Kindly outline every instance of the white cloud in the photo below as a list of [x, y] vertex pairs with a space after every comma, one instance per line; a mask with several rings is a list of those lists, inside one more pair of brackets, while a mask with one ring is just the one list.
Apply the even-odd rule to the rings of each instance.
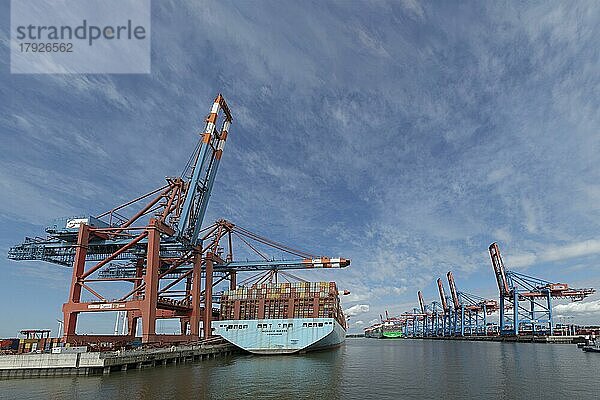
[[537, 255], [529, 252], [525, 252], [512, 255], [507, 255], [503, 257], [506, 259], [507, 265], [509, 269], [514, 268], [520, 268], [529, 266], [535, 264], [538, 260]]
[[402, 0], [402, 4], [405, 9], [414, 15], [420, 18], [424, 18], [424, 11], [419, 1], [417, 0]]
[[589, 255], [600, 254], [600, 239], [592, 239], [588, 240], [561, 245], [546, 246], [534, 251], [520, 253], [506, 256], [508, 267], [524, 267], [543, 262], [549, 262], [560, 261]]
[[361, 43], [371, 52], [375, 55], [381, 57], [386, 58], [390, 58], [389, 54], [381, 44], [381, 43], [371, 36], [366, 32], [364, 30], [358, 29], [358, 37]]
[[504, 180], [514, 174], [514, 169], [510, 166], [504, 165], [500, 167], [492, 170], [488, 173], [487, 178], [488, 183], [493, 184], [497, 183]]
[[360, 326], [360, 325], [364, 325], [364, 321], [360, 320], [357, 321], [353, 324]]
[[500, 228], [496, 229], [493, 233], [496, 240], [501, 242], [504, 243], [510, 243], [512, 239], [512, 236], [508, 228], [504, 227], [505, 228]]
[[600, 300], [594, 300], [596, 301], [580, 302], [574, 302], [566, 304], [561, 304], [554, 307], [553, 310], [561, 315], [582, 314], [600, 314]]
[[365, 313], [369, 312], [370, 306], [366, 304], [357, 304], [345, 310], [344, 311], [345, 315], [350, 316], [354, 316]]
[[538, 213], [536, 208], [534, 204], [531, 200], [527, 199], [522, 199], [521, 203], [524, 215], [524, 225], [529, 233], [536, 233], [538, 230]]

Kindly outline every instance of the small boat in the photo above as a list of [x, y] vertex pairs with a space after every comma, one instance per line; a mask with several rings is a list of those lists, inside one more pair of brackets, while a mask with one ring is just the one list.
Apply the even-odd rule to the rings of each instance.
[[600, 343], [597, 342], [595, 338], [586, 338], [584, 343], [578, 343], [577, 346], [579, 348], [586, 352], [596, 352], [600, 353]]
[[582, 349], [585, 352], [593, 352], [600, 353], [600, 346], [596, 345], [592, 346], [583, 346]]

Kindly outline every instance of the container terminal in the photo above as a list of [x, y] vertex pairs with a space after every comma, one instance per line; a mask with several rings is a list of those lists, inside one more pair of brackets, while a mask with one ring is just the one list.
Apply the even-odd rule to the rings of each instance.
[[[364, 329], [366, 337], [383, 338], [383, 327], [392, 323], [396, 324], [402, 332], [402, 337], [415, 338], [432, 338], [545, 342], [568, 343], [581, 341], [587, 337], [600, 334], [600, 327], [584, 327], [555, 323], [552, 309], [553, 299], [566, 299], [579, 302], [596, 291], [592, 288], [573, 288], [565, 283], [555, 283], [506, 269], [497, 243], [492, 243], [488, 249], [499, 292], [499, 301], [484, 298], [473, 294], [458, 290], [452, 271], [447, 272], [447, 278], [450, 296], [446, 295], [442, 278], [437, 279], [439, 300], [426, 304], [422, 292], [418, 291], [418, 306], [391, 319], [386, 312], [386, 320], [380, 316], [380, 322]], [[499, 324], [488, 321], [488, 315], [499, 312]]]
[[[162, 186], [95, 216], [81, 216], [59, 219], [46, 228], [46, 237], [25, 238], [24, 242], [11, 248], [8, 253], [8, 259], [19, 261], [41, 261], [72, 268], [72, 277], [67, 300], [63, 305], [63, 334], [61, 338], [50, 338], [48, 330], [27, 330], [22, 332], [24, 338], [3, 341], [4, 353], [37, 353], [39, 360], [25, 359], [20, 354], [1, 356], [0, 369], [10, 375], [13, 369], [27, 370], [29, 375], [52, 373], [57, 367], [56, 358], [68, 358], [63, 371], [79, 370], [81, 355], [74, 357], [79, 361], [72, 363], [74, 355], [102, 350], [111, 361], [90, 363], [84, 373], [109, 372], [117, 366], [144, 365], [159, 360], [164, 361], [203, 357], [207, 354], [230, 353], [237, 339], [230, 338], [229, 325], [246, 327], [254, 317], [254, 332], [265, 332], [261, 318], [270, 318], [268, 325], [286, 323], [286, 330], [296, 334], [303, 347], [337, 345], [345, 340], [346, 324], [339, 303], [335, 282], [315, 283], [298, 280], [298, 296], [289, 297], [287, 291], [297, 287], [277, 282], [280, 276], [287, 280], [295, 276], [286, 271], [292, 270], [344, 268], [350, 265], [350, 259], [320, 256], [273, 241], [224, 219], [203, 227], [204, 218], [233, 117], [225, 98], [218, 94], [205, 121], [205, 128], [181, 175], [167, 178]], [[124, 317], [122, 335], [115, 329], [114, 335], [78, 334], [78, 318], [81, 313], [99, 314], [115, 311]], [[181, 330], [177, 335], [157, 332], [157, 320], [177, 319]], [[244, 284], [254, 289], [252, 302], [256, 315], [245, 314], [250, 304], [249, 300], [234, 299], [238, 292], [245, 293]], [[269, 352], [273, 347], [289, 345], [264, 341], [252, 350]], [[220, 322], [222, 312], [243, 322], [234, 324]], [[219, 285], [228, 284], [221, 306], [222, 297], [212, 289]], [[240, 273], [252, 274], [246, 281], [237, 282]], [[268, 255], [276, 252], [283, 255], [281, 260]], [[334, 335], [326, 334], [323, 324], [330, 328]], [[308, 337], [320, 339], [310, 343]], [[167, 354], [157, 357], [157, 351]], [[38, 372], [30, 371], [34, 364]]]
[[[270, 240], [222, 218], [203, 228], [204, 217], [233, 118], [224, 96], [218, 94], [205, 121], [205, 128], [181, 176], [167, 177], [164, 185], [95, 216], [81, 216], [58, 219], [46, 229], [46, 237], [25, 238], [24, 242], [9, 249], [8, 258], [17, 261], [42, 261], [73, 268], [67, 303], [63, 304], [63, 336], [51, 339], [49, 329], [24, 329], [20, 339], [5, 339], [0, 344], [2, 353], [17, 353], [1, 357], [0, 368], [3, 376], [35, 376], [47, 374], [109, 372], [113, 370], [186, 360], [243, 350], [258, 354], [291, 353], [331, 347], [341, 344], [346, 337], [347, 323], [340, 306], [336, 282], [306, 282], [285, 271], [321, 268], [344, 268], [350, 265], [350, 259], [319, 256]], [[568, 284], [551, 282], [505, 269], [497, 243], [492, 243], [489, 251], [499, 291], [499, 301], [483, 298], [457, 289], [452, 272], [446, 274], [451, 296], [446, 297], [442, 280], [437, 280], [440, 300], [425, 304], [422, 292], [418, 292], [419, 306], [396, 317], [380, 318], [381, 322], [365, 329], [365, 336], [376, 338], [430, 338], [492, 340], [522, 340], [560, 342], [594, 332], [594, 328], [566, 327], [553, 323], [552, 299], [581, 300], [595, 292], [593, 288], [573, 289]], [[80, 313], [96, 313], [117, 312], [124, 320], [121, 335], [116, 328], [114, 335], [88, 335], [76, 333]], [[179, 334], [157, 333], [157, 320], [178, 319], [180, 328]], [[88, 352], [103, 354], [87, 364], [81, 361]], [[488, 315], [500, 312], [500, 324], [488, 323]], [[221, 283], [228, 283], [228, 291], [216, 293], [213, 289]], [[284, 260], [266, 256], [274, 251], [287, 255]], [[240, 273], [252, 274], [247, 280], [237, 283]], [[122, 292], [120, 298], [108, 293]], [[289, 281], [279, 284], [279, 276]], [[257, 259], [249, 262], [248, 253]]]

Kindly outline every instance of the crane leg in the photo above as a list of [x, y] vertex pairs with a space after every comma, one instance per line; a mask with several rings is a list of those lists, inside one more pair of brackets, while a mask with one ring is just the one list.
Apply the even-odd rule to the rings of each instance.
[[204, 294], [205, 292], [204, 301], [204, 317], [203, 319], [204, 339], [210, 338], [212, 334], [212, 296], [213, 274], [213, 266], [212, 253], [207, 253], [205, 264], [205, 287]]
[[145, 286], [145, 293], [141, 308], [142, 316], [142, 342], [146, 343], [154, 341], [156, 337], [156, 320], [158, 297], [158, 289], [160, 258], [160, 233], [155, 224], [157, 221], [151, 221], [148, 231], [147, 261], [146, 270], [146, 275], [144, 276]]
[[200, 307], [201, 299], [201, 271], [202, 255], [198, 253], [195, 257], [193, 266], [192, 287], [192, 310], [189, 322], [190, 322], [190, 335], [198, 339], [200, 334], [199, 330], [199, 326], [201, 315]]

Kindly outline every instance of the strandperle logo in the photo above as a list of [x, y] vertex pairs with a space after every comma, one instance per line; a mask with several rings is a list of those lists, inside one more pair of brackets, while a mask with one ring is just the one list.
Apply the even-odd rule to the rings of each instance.
[[146, 30], [144, 26], [138, 25], [134, 26], [130, 18], [125, 25], [111, 26], [106, 26], [102, 27], [90, 24], [84, 19], [80, 25], [75, 27], [68, 26], [41, 26], [37, 25], [19, 26], [16, 27], [18, 41], [26, 39], [33, 41], [38, 40], [46, 40], [50, 41], [63, 40], [86, 40], [91, 47], [95, 41], [100, 39], [113, 40], [133, 40], [131, 39], [141, 40], [146, 39]]
[[11, 73], [150, 73], [150, 0], [11, 0]]

